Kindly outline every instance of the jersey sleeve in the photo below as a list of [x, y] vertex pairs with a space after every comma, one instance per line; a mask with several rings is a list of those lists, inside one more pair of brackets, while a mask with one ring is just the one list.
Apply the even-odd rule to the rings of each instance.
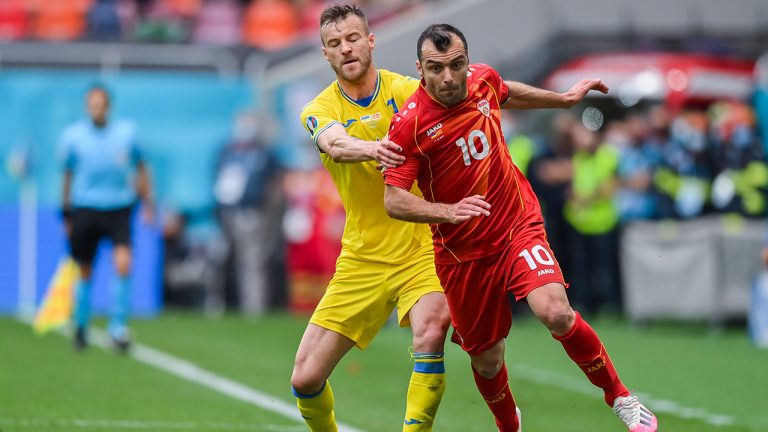
[[384, 180], [385, 184], [398, 187], [407, 190], [411, 189], [417, 177], [420, 166], [420, 160], [416, 154], [416, 144], [414, 140], [414, 122], [405, 120], [407, 118], [397, 113], [392, 120], [388, 136], [389, 139], [400, 146], [406, 159], [402, 165], [394, 168], [388, 168], [383, 171]]
[[341, 124], [337, 118], [339, 114], [327, 105], [316, 99], [306, 105], [302, 110], [300, 117], [304, 128], [308, 131], [313, 142], [316, 146], [318, 137], [327, 129], [334, 124]]

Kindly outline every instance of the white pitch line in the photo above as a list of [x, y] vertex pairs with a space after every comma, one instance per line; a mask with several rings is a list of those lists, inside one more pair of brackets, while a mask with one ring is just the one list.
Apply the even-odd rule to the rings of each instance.
[[[193, 382], [220, 393], [251, 404], [301, 423], [305, 423], [296, 406], [275, 397], [252, 388], [204, 369], [186, 360], [141, 344], [133, 343], [129, 352], [130, 356], [136, 360], [188, 381]], [[105, 349], [109, 348], [109, 339], [105, 331], [97, 329], [92, 329], [88, 332], [91, 336], [91, 341]], [[338, 423], [339, 432], [364, 432], [364, 431], [342, 423]]]
[[245, 431], [258, 432], [299, 432], [307, 430], [304, 426], [297, 425], [293, 426], [270, 424], [255, 425], [246, 423], [194, 422], [152, 421], [105, 419], [46, 419], [36, 418], [0, 419], [0, 426], [46, 428], [84, 428], [88, 429], [99, 428], [110, 430], [120, 429], [139, 430], [178, 430], [182, 431], [191, 430]]
[[[602, 393], [593, 386], [586, 383], [583, 379], [579, 379], [566, 375], [555, 373], [525, 364], [512, 364], [510, 370], [519, 379], [560, 388], [588, 396], [602, 399]], [[714, 426], [725, 426], [734, 425], [737, 421], [731, 416], [722, 414], [712, 413], [702, 408], [695, 408], [687, 407], [673, 401], [655, 398], [645, 393], [636, 393], [643, 403], [654, 411], [673, 415], [680, 418], [699, 420]]]

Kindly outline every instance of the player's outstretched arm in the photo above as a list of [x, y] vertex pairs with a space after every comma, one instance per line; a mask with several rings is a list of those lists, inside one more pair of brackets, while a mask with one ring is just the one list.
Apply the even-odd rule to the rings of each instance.
[[438, 223], [450, 223], [457, 224], [474, 217], [490, 215], [490, 204], [486, 202], [484, 196], [476, 195], [465, 198], [454, 204], [431, 203], [416, 195], [404, 189], [395, 186], [387, 185], [385, 191], [384, 203], [388, 215], [393, 218], [412, 222], [437, 224]]
[[509, 90], [509, 96], [506, 101], [502, 104], [502, 108], [509, 109], [531, 109], [554, 108], [569, 108], [581, 101], [587, 94], [591, 90], [599, 91], [603, 93], [608, 93], [608, 88], [600, 79], [586, 79], [580, 81], [567, 91], [563, 93], [558, 93], [542, 89], [522, 83], [513, 81], [504, 81]]
[[403, 155], [399, 153], [403, 150], [396, 144], [386, 139], [379, 141], [367, 141], [356, 138], [349, 135], [341, 124], [334, 124], [324, 131], [317, 139], [318, 147], [332, 158], [334, 162], [341, 163], [350, 163], [374, 160], [386, 167], [391, 168], [401, 165], [405, 159]]

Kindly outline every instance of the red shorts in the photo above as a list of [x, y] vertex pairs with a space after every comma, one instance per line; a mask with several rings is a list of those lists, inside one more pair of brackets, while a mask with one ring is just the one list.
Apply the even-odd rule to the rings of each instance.
[[437, 265], [436, 270], [444, 288], [451, 314], [454, 330], [452, 341], [460, 345], [464, 351], [472, 355], [477, 355], [491, 348], [499, 341], [507, 336], [511, 327], [511, 304], [508, 294], [512, 293], [517, 301], [524, 300], [531, 291], [546, 284], [554, 282], [566, 285], [560, 268], [549, 246], [543, 226], [540, 222], [523, 225], [515, 233], [505, 249], [493, 255], [452, 265]]

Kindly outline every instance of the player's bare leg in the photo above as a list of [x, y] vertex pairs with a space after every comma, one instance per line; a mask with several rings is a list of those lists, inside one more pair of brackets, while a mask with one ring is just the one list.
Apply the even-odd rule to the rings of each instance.
[[333, 370], [341, 359], [356, 344], [352, 340], [338, 333], [310, 323], [307, 327], [298, 348], [291, 380], [291, 384], [301, 414], [311, 431], [316, 432], [336, 432], [337, 428], [333, 408], [334, 404], [333, 393], [327, 380]]
[[519, 411], [514, 400], [508, 381], [508, 376], [504, 358], [505, 346], [505, 341], [502, 339], [491, 348], [478, 355], [470, 355], [473, 372], [477, 387], [495, 418], [496, 424], [500, 432], [519, 432], [521, 428]]
[[545, 324], [556, 340], [560, 341], [570, 358], [580, 367], [587, 377], [594, 385], [603, 389], [606, 403], [611, 406], [630, 432], [656, 432], [656, 419], [650, 411], [637, 401], [636, 397], [632, 396], [620, 380], [609, 356], [597, 334], [581, 316], [571, 308], [563, 285], [558, 283], [549, 283], [532, 291], [527, 297], [527, 301], [533, 312], [541, 322]]
[[409, 316], [413, 333], [414, 368], [409, 385], [403, 431], [411, 432], [420, 431], [431, 431], [436, 413], [440, 403], [445, 387], [444, 347], [447, 331], [450, 324], [450, 315], [444, 293], [433, 292], [423, 295], [409, 312]]

